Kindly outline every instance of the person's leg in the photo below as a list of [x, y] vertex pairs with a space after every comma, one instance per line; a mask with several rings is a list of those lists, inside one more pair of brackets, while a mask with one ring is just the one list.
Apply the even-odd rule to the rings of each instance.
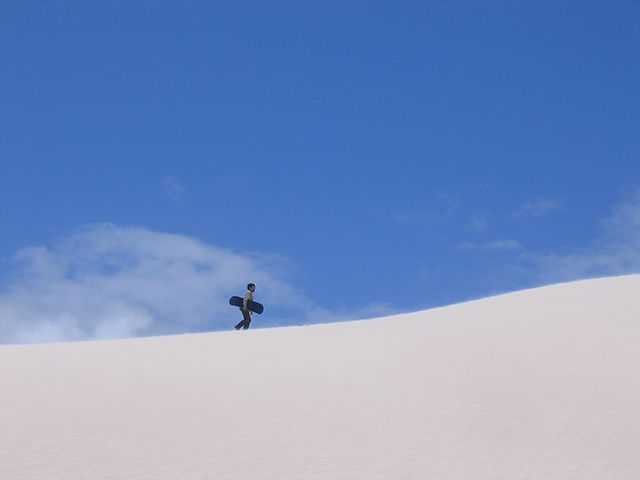
[[237, 324], [234, 328], [238, 330], [241, 328], [248, 329], [251, 319], [249, 312], [244, 310], [241, 310], [243, 315], [243, 320]]

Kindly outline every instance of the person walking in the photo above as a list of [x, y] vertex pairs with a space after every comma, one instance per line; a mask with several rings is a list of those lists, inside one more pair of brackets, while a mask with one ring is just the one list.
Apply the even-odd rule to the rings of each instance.
[[248, 308], [247, 304], [249, 301], [253, 301], [253, 292], [255, 292], [255, 284], [249, 283], [247, 286], [247, 290], [243, 297], [243, 305], [240, 309], [243, 315], [243, 320], [233, 327], [237, 330], [242, 329], [248, 329], [251, 322], [251, 318], [252, 312]]

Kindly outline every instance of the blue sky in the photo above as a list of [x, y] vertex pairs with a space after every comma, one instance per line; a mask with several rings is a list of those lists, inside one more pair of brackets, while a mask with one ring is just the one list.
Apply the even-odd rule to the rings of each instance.
[[[217, 306], [228, 295], [240, 293], [246, 281], [261, 279], [255, 296], [267, 305], [262, 326], [337, 320], [425, 308], [558, 281], [639, 271], [640, 189], [640, 3], [635, 1], [483, 2], [22, 2], [1, 0], [0, 7], [0, 328], [8, 332], [28, 316], [29, 332], [0, 335], [2, 341], [92, 338], [226, 328], [236, 322], [237, 312]], [[95, 318], [127, 327], [97, 334]], [[155, 295], [175, 297], [176, 310], [152, 300]], [[75, 303], [76, 296], [97, 297], [90, 308]], [[152, 277], [177, 289], [154, 289]], [[123, 280], [133, 297], [111, 285]]]

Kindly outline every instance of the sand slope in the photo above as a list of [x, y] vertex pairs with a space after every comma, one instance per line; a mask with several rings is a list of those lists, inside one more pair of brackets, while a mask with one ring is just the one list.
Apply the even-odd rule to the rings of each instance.
[[619, 479], [638, 480], [640, 471], [640, 276], [624, 276], [556, 285], [433, 310], [361, 322], [91, 343], [0, 347], [0, 465], [2, 479], [154, 479], [446, 479]]

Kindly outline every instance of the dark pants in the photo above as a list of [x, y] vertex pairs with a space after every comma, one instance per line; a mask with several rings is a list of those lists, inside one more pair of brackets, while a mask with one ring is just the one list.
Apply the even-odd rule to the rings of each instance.
[[237, 330], [241, 328], [246, 329], [248, 329], [251, 321], [251, 317], [249, 311], [247, 310], [240, 309], [243, 315], [243, 320], [233, 327]]

